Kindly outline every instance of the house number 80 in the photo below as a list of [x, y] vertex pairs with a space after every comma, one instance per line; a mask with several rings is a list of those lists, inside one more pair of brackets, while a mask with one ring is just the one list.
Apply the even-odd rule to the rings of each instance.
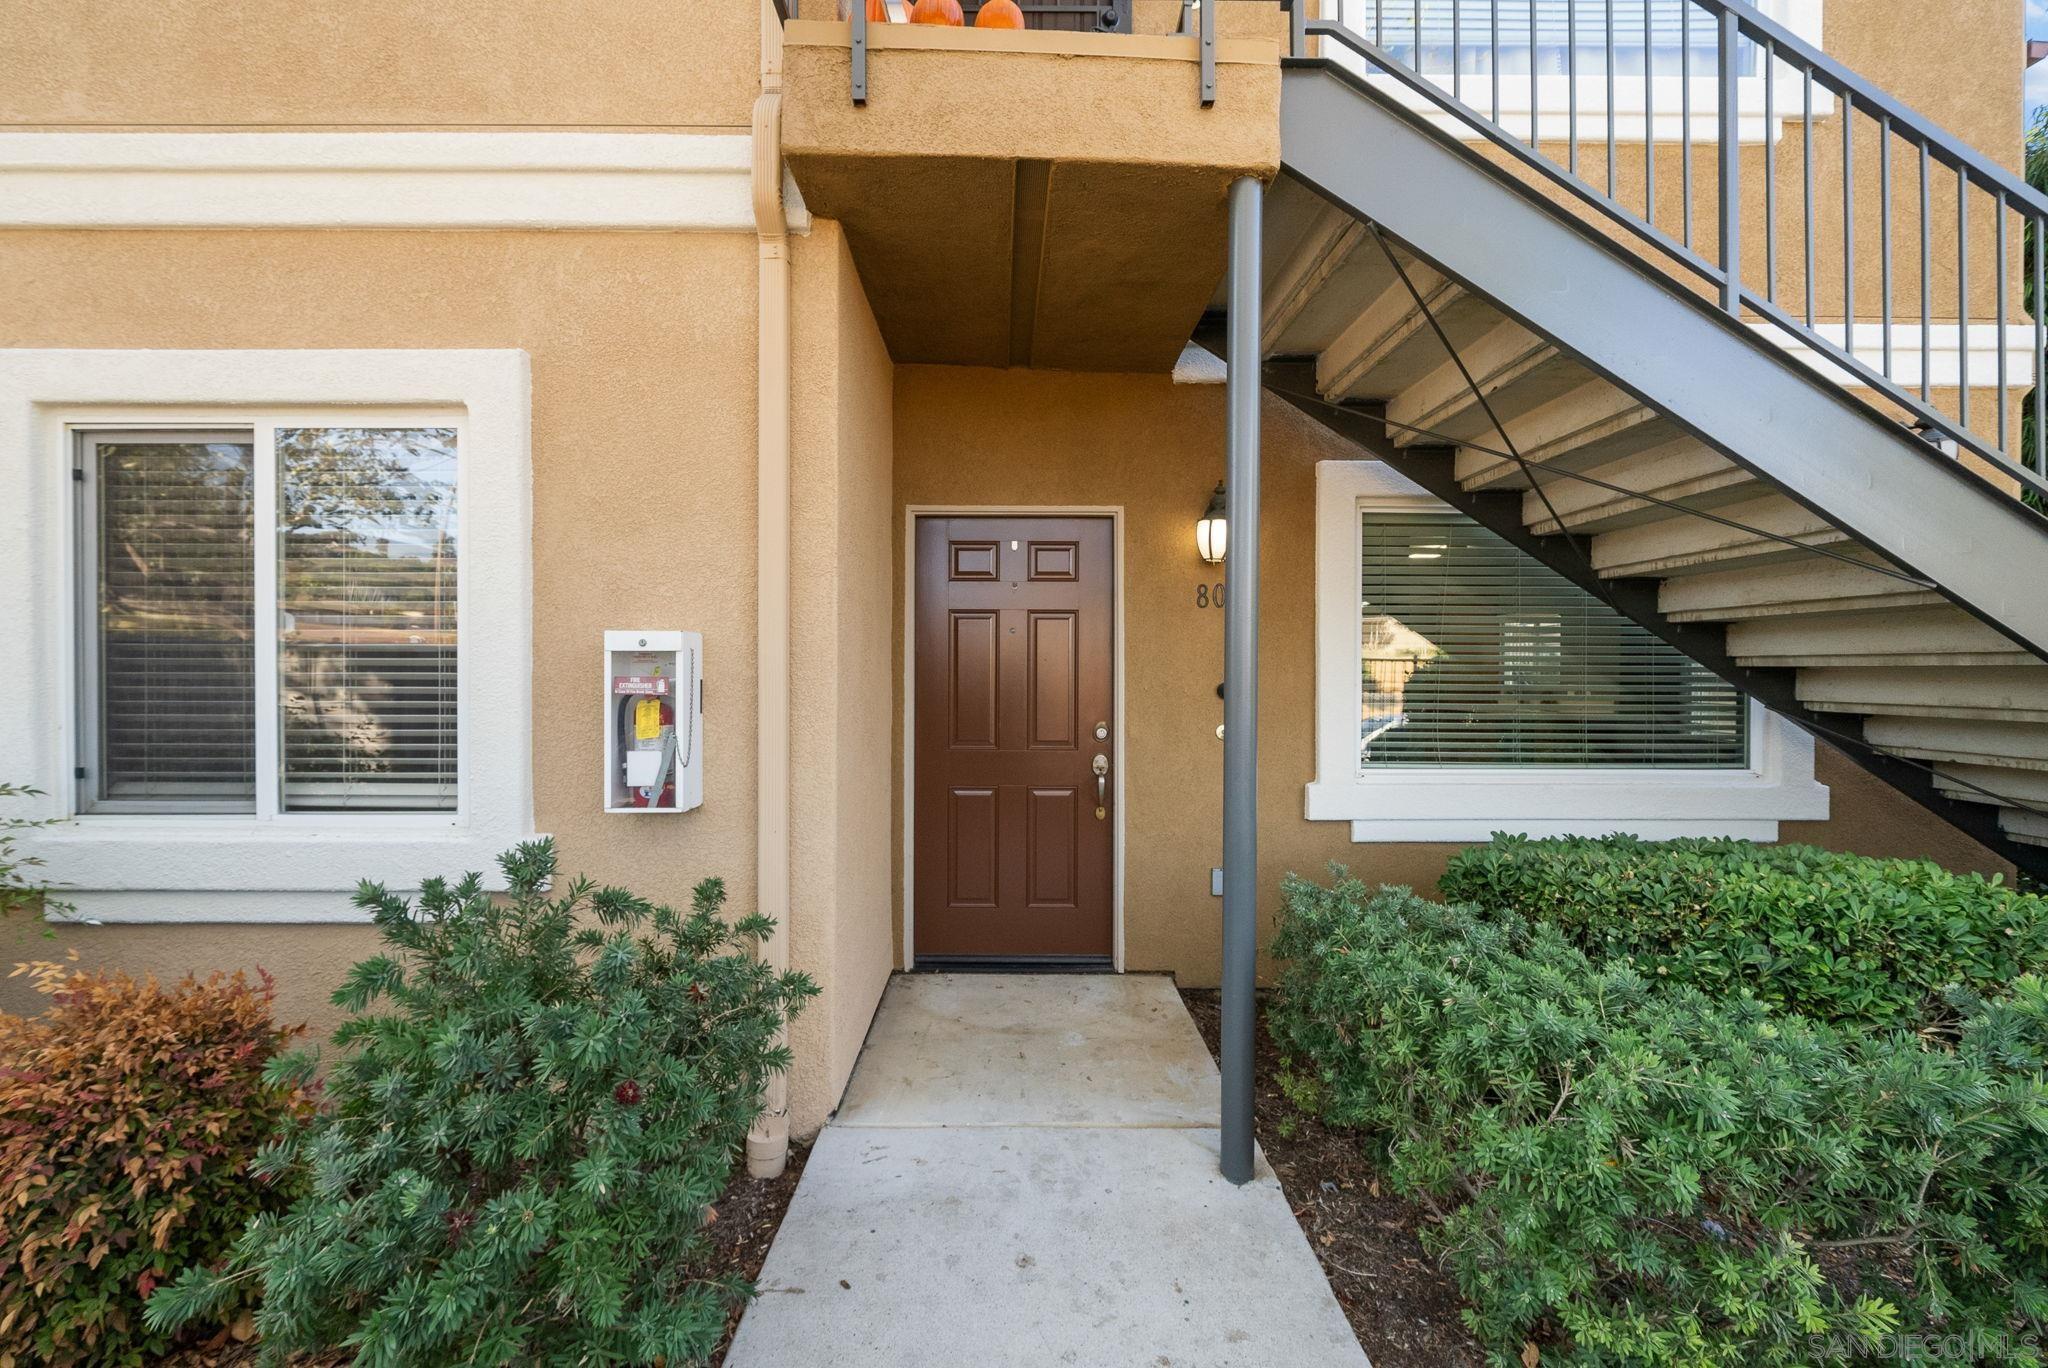
[[1225, 584], [1220, 582], [1212, 585], [1206, 583], [1198, 585], [1194, 595], [1197, 608], [1223, 607], [1225, 603]]

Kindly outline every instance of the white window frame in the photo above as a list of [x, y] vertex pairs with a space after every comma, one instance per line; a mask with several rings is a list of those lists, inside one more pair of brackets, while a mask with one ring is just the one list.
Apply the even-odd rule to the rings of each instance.
[[1822, 820], [1829, 814], [1829, 789], [1815, 781], [1813, 737], [1750, 701], [1750, 764], [1740, 769], [1551, 768], [1390, 766], [1376, 771], [1358, 761], [1362, 680], [1359, 666], [1360, 516], [1362, 512], [1443, 510], [1448, 506], [1379, 461], [1329, 461], [1317, 463], [1316, 566], [1316, 779], [1306, 787], [1305, 816], [1312, 821], [1348, 821], [1356, 842], [1477, 842], [1501, 831], [1532, 836], [1591, 835], [1628, 832], [1650, 840], [1705, 835], [1775, 841], [1781, 820]]
[[[1683, 76], [1667, 74], [1650, 76], [1646, 93], [1644, 77], [1616, 75], [1614, 129], [1617, 144], [1662, 143], [1680, 143], [1685, 133]], [[1761, 74], [1739, 78], [1738, 140], [1746, 144], [1778, 139], [1787, 121], [1804, 114], [1801, 81], [1796, 69], [1782, 60], [1777, 67], [1776, 119], [1767, 128], [1765, 82]], [[1481, 136], [1460, 119], [1392, 77], [1369, 69], [1358, 55], [1334, 41], [1324, 43], [1324, 54], [1353, 70], [1440, 129], [1463, 140], [1476, 141]], [[1536, 127], [1544, 142], [1565, 141], [1572, 104], [1568, 76], [1539, 74], [1536, 84]], [[1696, 64], [1691, 79], [1691, 137], [1696, 144], [1713, 144], [1718, 138], [1718, 75], [1710, 61]], [[1582, 147], [1605, 142], [1607, 135], [1606, 81], [1596, 67], [1578, 77], [1578, 134]], [[1823, 0], [1758, 0], [1757, 10], [1818, 49], [1823, 40]], [[1510, 135], [1527, 141], [1531, 130], [1529, 79], [1526, 74], [1502, 74], [1499, 126]], [[1492, 115], [1491, 75], [1468, 73], [1463, 83], [1464, 103], [1488, 117]], [[1486, 0], [1468, 0], [1462, 27], [1475, 41], [1486, 41]], [[1597, 33], [1606, 20], [1598, 0], [1584, 0], [1580, 22], [1584, 32]], [[1835, 96], [1817, 85], [1814, 92], [1814, 117], [1833, 114]], [[1712, 20], [1696, 11], [1695, 35], [1712, 36]], [[1448, 77], [1429, 77], [1447, 93], [1453, 93]], [[1615, 0], [1618, 10], [1640, 0]], [[1645, 108], [1658, 112], [1646, 121]]]
[[[476, 870], [495, 877], [495, 855], [534, 834], [531, 749], [531, 515], [529, 366], [525, 352], [510, 350], [279, 350], [158, 351], [0, 350], [0, 582], [20, 588], [0, 599], [0, 637], [16, 646], [0, 664], [0, 754], [9, 757], [7, 778], [44, 791], [13, 809], [18, 815], [68, 819], [25, 840], [84, 918], [102, 921], [362, 921], [345, 896], [364, 877], [409, 890], [427, 876]], [[387, 425], [397, 422], [457, 427], [457, 496], [462, 535], [457, 565], [458, 802], [454, 811], [421, 813], [284, 813], [260, 802], [257, 814], [79, 813], [80, 691], [78, 643], [83, 575], [72, 473], [79, 430], [245, 427], [257, 434], [259, 495], [275, 483], [264, 457], [266, 431], [277, 425]], [[259, 575], [258, 602], [276, 593]]]

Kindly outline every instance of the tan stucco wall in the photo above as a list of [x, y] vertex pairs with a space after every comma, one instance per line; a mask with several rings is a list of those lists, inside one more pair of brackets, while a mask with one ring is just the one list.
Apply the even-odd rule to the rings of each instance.
[[[755, 708], [754, 578], [757, 248], [752, 234], [20, 232], [0, 235], [0, 347], [363, 348], [522, 347], [533, 361], [534, 564], [533, 758], [537, 829], [557, 836], [565, 867], [680, 903], [700, 877], [722, 875], [736, 910], [754, 906]], [[872, 678], [885, 649], [889, 367], [839, 233], [825, 223], [792, 245], [799, 376], [795, 402], [800, 526], [811, 562], [799, 579], [798, 661], [844, 656], [848, 679]], [[797, 813], [823, 812], [823, 826], [800, 824], [799, 887], [812, 899], [796, 916], [793, 966], [814, 972], [829, 991], [797, 1029], [821, 1049], [801, 1051], [794, 1089], [800, 1131], [820, 1122], [856, 1050], [889, 963], [886, 818], [873, 804], [845, 799], [887, 784], [885, 696], [831, 697], [832, 672], [805, 670], [799, 688], [825, 686], [798, 711]], [[673, 817], [606, 818], [598, 806], [599, 742], [591, 696], [605, 626], [697, 628], [706, 637], [706, 796], [701, 810]], [[338, 1019], [325, 999], [341, 972], [374, 941], [360, 926], [67, 927], [22, 954], [79, 948], [88, 958], [161, 971], [266, 966], [279, 977], [281, 1014], [325, 1033]], [[32, 1007], [19, 981], [0, 989], [0, 1008]], [[823, 617], [809, 617], [819, 583], [832, 586]]]
[[[698, 878], [723, 875], [737, 908], [753, 903], [753, 727], [754, 240], [751, 235], [332, 232], [0, 233], [0, 346], [247, 348], [525, 348], [532, 360], [534, 578], [533, 755], [537, 829], [557, 835], [565, 865], [666, 901], [684, 900]], [[607, 818], [598, 810], [599, 740], [590, 690], [599, 670], [601, 628], [643, 626], [699, 628], [706, 636], [707, 772], [704, 808], [678, 817]], [[344, 969], [345, 930], [210, 926], [181, 928], [181, 945], [196, 962], [280, 961], [311, 969], [298, 943], [311, 934], [336, 953], [332, 973]], [[88, 952], [139, 964], [174, 931], [111, 927], [67, 932]], [[300, 985], [296, 975], [284, 989], [316, 1027], [332, 1024], [323, 986]]]
[[18, 0], [0, 8], [0, 124], [225, 127], [528, 126], [551, 127], [745, 127], [758, 87], [759, 22], [754, 0], [486, 0], [457, 4], [437, 0], [109, 0]]
[[[1125, 510], [1125, 967], [1175, 972], [1186, 984], [1214, 984], [1219, 968], [1220, 900], [1208, 896], [1209, 870], [1220, 861], [1221, 721], [1222, 612], [1196, 607], [1195, 586], [1222, 578], [1195, 554], [1192, 528], [1224, 466], [1224, 394], [1221, 386], [1175, 386], [1165, 377], [1084, 375], [966, 368], [900, 367], [896, 384], [895, 525], [899, 566], [904, 506], [1112, 506]], [[1303, 786], [1313, 777], [1314, 465], [1321, 459], [1357, 459], [1357, 452], [1278, 399], [1264, 405], [1260, 706], [1261, 914], [1271, 919], [1282, 874], [1343, 862], [1363, 878], [1431, 889], [1455, 845], [1352, 843], [1347, 825], [1303, 819]], [[1824, 749], [1818, 777], [1834, 787], [1831, 821], [1785, 825], [1783, 838], [1878, 854], [1927, 856], [1957, 868], [2001, 869], [1995, 858]], [[901, 669], [896, 672], [898, 844], [901, 848]], [[896, 588], [899, 662], [903, 585]]]
[[888, 524], [894, 370], [837, 225], [822, 223], [795, 258], [801, 308], [795, 317], [794, 360], [800, 395], [793, 466], [792, 895], [792, 964], [816, 976], [826, 994], [792, 1027], [792, 1044], [803, 1063], [791, 1079], [791, 1128], [800, 1135], [816, 1129], [839, 1098], [892, 967], [890, 814], [875, 798], [890, 786], [888, 694], [877, 686], [889, 666]]

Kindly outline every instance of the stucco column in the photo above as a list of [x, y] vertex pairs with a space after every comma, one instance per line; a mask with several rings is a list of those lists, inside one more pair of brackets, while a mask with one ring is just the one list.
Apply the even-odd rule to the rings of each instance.
[[[759, 243], [757, 522], [757, 886], [759, 911], [776, 920], [776, 929], [759, 948], [763, 960], [779, 972], [788, 968], [791, 871], [790, 849], [791, 463], [791, 291], [787, 225], [782, 198], [781, 106], [783, 85], [780, 19], [769, 0], [761, 0], [761, 91], [753, 113], [753, 197]], [[746, 1142], [748, 1172], [757, 1179], [779, 1176], [786, 1165], [789, 1141], [787, 1076], [777, 1073], [765, 1088], [762, 1113]]]

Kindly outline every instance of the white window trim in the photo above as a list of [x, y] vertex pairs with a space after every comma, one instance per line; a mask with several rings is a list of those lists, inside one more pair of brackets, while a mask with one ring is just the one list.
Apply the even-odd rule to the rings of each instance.
[[[0, 350], [0, 584], [0, 637], [12, 645], [0, 667], [0, 756], [8, 756], [6, 779], [40, 788], [45, 796], [11, 807], [17, 815], [69, 819], [24, 841], [85, 919], [106, 921], [363, 921], [345, 896], [362, 877], [411, 890], [425, 877], [477, 870], [495, 877], [495, 855], [532, 834], [530, 381], [527, 354], [514, 350], [181, 350]], [[324, 421], [426, 411], [452, 416], [459, 429], [458, 502], [464, 533], [458, 565], [458, 807], [448, 814], [76, 814], [78, 564], [71, 475], [74, 429], [130, 424], [249, 424], [257, 411], [317, 415]]]
[[[1646, 94], [1644, 77], [1617, 75], [1615, 82], [1614, 132], [1617, 143], [1641, 145], [1647, 133], [1654, 143], [1680, 143], [1687, 129], [1682, 113], [1685, 78], [1675, 75], [1652, 76]], [[1781, 60], [1776, 81], [1776, 118], [1767, 128], [1765, 82], [1761, 75], [1739, 78], [1738, 140], [1748, 144], [1778, 139], [1787, 121], [1803, 115], [1803, 94], [1798, 70]], [[1370, 70], [1356, 54], [1334, 42], [1325, 42], [1323, 52], [1440, 129], [1463, 140], [1476, 141], [1481, 136], [1466, 123], [1392, 77]], [[1537, 76], [1535, 104], [1536, 130], [1546, 142], [1566, 140], [1572, 103], [1568, 76]], [[1606, 83], [1596, 64], [1578, 75], [1578, 135], [1582, 146], [1605, 142], [1607, 135]], [[1691, 80], [1691, 138], [1709, 145], [1718, 139], [1718, 75], [1708, 62], [1696, 65]], [[1822, 46], [1824, 0], [1760, 0], [1757, 9], [1818, 49]], [[1527, 141], [1531, 129], [1528, 75], [1502, 75], [1499, 126], [1512, 137]], [[1468, 73], [1463, 83], [1464, 103], [1492, 118], [1492, 77]], [[1486, 42], [1486, 0], [1469, 0], [1463, 22], [1468, 42]], [[1597, 0], [1587, 0], [1579, 20], [1583, 34], [1599, 34], [1605, 21]], [[1816, 118], [1834, 113], [1834, 95], [1815, 85], [1814, 114]], [[1711, 37], [1711, 20], [1700, 11], [1694, 35]], [[1429, 77], [1447, 93], [1454, 93], [1448, 77]], [[1645, 107], [1656, 112], [1645, 124]], [[1371, 38], [1369, 21], [1360, 33]], [[1617, 0], [1617, 12], [1631, 0]]]
[[1361, 682], [1358, 661], [1359, 513], [1365, 509], [1443, 509], [1442, 502], [1379, 461], [1324, 461], [1317, 464], [1316, 567], [1316, 780], [1306, 787], [1305, 816], [1312, 821], [1349, 821], [1356, 842], [1475, 842], [1501, 831], [1533, 836], [1596, 835], [1622, 831], [1653, 840], [1702, 835], [1775, 840], [1783, 820], [1819, 820], [1829, 815], [1829, 789], [1813, 778], [1814, 746], [1811, 736], [1751, 701], [1751, 764], [1746, 769], [1710, 770], [1447, 768], [1392, 767], [1372, 773], [1357, 764]]

